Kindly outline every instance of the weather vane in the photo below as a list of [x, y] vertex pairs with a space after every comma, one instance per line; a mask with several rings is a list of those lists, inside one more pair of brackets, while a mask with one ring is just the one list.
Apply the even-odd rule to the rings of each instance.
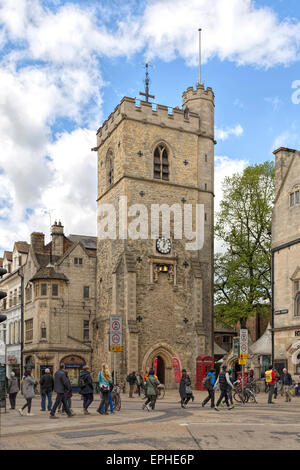
[[145, 69], [146, 71], [146, 77], [144, 82], [145, 84], [145, 93], [141, 92], [139, 92], [140, 95], [145, 96], [146, 100], [147, 103], [151, 97], [153, 100], [155, 97], [154, 95], [150, 95], [149, 92], [149, 86], [150, 82], [149, 73], [149, 66], [153, 68], [155, 68], [155, 66], [149, 64], [148, 59], [146, 59]]

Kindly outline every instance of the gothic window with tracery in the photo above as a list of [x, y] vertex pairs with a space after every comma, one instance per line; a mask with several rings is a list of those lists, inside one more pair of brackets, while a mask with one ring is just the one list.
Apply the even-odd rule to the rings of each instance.
[[295, 301], [295, 316], [300, 316], [300, 293], [296, 296]]
[[166, 146], [162, 144], [159, 144], [156, 148], [154, 152], [154, 178], [168, 181], [169, 179], [169, 167], [168, 152]]

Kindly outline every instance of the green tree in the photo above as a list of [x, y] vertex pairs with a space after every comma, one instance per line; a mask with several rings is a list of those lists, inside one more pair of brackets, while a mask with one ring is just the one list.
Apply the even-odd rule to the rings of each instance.
[[226, 177], [222, 185], [223, 193], [223, 199], [220, 205], [220, 210], [216, 217], [215, 236], [223, 242], [224, 252], [215, 255], [215, 315], [217, 320], [222, 320], [233, 325], [240, 321], [242, 327], [245, 327], [248, 318], [257, 314], [265, 314], [271, 301], [271, 231], [272, 209], [274, 194], [274, 181], [275, 171], [273, 162], [267, 162], [248, 167], [240, 174], [235, 174], [231, 177]]

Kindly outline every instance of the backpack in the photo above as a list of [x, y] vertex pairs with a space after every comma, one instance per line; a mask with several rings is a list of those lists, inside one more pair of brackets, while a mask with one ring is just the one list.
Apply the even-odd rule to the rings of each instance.
[[203, 387], [207, 389], [209, 389], [211, 385], [211, 376], [206, 375], [208, 376], [204, 377], [203, 382]]

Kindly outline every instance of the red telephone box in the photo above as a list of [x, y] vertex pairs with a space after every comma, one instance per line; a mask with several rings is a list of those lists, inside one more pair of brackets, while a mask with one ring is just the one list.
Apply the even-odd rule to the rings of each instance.
[[196, 360], [196, 389], [199, 390], [204, 390], [202, 382], [203, 382], [203, 378], [206, 376], [210, 369], [214, 368], [214, 361], [213, 357], [207, 356], [199, 356]]

